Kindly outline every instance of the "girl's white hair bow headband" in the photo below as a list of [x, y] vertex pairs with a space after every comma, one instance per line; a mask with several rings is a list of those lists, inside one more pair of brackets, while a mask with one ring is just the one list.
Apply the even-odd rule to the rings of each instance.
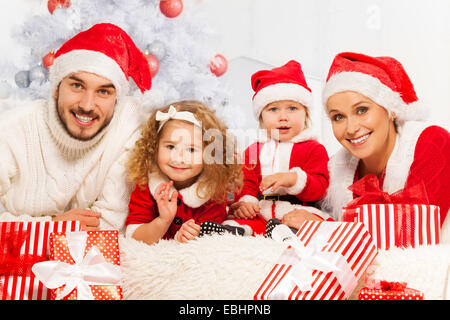
[[188, 121], [189, 122], [201, 128], [201, 124], [190, 111], [177, 111], [173, 105], [170, 105], [169, 109], [167, 113], [159, 111], [157, 111], [156, 116], [156, 121], [160, 122], [158, 129], [158, 133], [159, 132], [166, 122], [171, 119]]

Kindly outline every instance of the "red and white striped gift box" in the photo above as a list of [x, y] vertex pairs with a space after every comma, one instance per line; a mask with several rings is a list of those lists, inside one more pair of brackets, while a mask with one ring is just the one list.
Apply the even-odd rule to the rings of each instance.
[[[293, 281], [291, 273], [293, 266], [302, 261], [291, 246], [286, 249], [254, 295], [254, 300], [338, 300], [347, 299], [361, 277], [377, 255], [377, 250], [370, 235], [362, 223], [340, 222], [308, 221], [303, 224], [296, 235], [304, 246], [320, 244], [325, 240], [325, 244], [321, 247], [320, 252], [332, 253], [340, 259], [343, 266], [340, 277], [336, 272], [325, 272], [317, 270], [312, 271], [311, 291], [301, 291]], [[339, 282], [338, 278], [344, 279], [345, 284]]]
[[[0, 243], [6, 243], [6, 237], [12, 232], [16, 232], [25, 235], [25, 239], [20, 249], [20, 255], [27, 255], [42, 256], [48, 258], [48, 241], [50, 233], [57, 232], [80, 231], [81, 227], [79, 221], [60, 221], [56, 222], [0, 222]], [[51, 292], [30, 272], [28, 276], [6, 275], [0, 275], [0, 300], [49, 300], [51, 297]]]
[[387, 250], [393, 247], [415, 247], [425, 245], [432, 245], [439, 244], [440, 240], [440, 211], [439, 207], [433, 205], [411, 204], [364, 204], [343, 212], [343, 221], [361, 222], [365, 224], [375, 243], [379, 249]]

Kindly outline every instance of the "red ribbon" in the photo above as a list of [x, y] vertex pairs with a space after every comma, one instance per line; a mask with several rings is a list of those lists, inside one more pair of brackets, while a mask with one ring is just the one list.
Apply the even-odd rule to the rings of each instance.
[[19, 253], [24, 242], [29, 238], [29, 234], [24, 232], [19, 232], [15, 230], [5, 232], [7, 233], [1, 237], [5, 240], [0, 243], [0, 275], [11, 276], [26, 276], [31, 275], [31, 268], [34, 263], [40, 262], [46, 260], [46, 258], [40, 255], [24, 254]]
[[407, 283], [405, 282], [394, 282], [384, 281], [380, 281], [380, 285], [382, 290], [387, 291], [402, 291], [404, 292], [407, 286]]
[[407, 287], [407, 283], [405, 282], [393, 282], [382, 280], [375, 279], [371, 278], [367, 278], [366, 280], [366, 284], [369, 289], [380, 289], [384, 291], [402, 291], [404, 292]]
[[366, 204], [396, 204], [396, 208], [394, 212], [395, 228], [395, 246], [400, 247], [407, 247], [414, 244], [414, 235], [415, 213], [409, 204], [429, 204], [426, 190], [423, 182], [406, 188], [390, 194], [383, 192], [380, 186], [378, 178], [373, 174], [369, 174], [347, 188], [354, 192], [358, 197], [349, 202], [345, 208], [344, 221], [353, 221], [357, 215], [356, 207]]
[[358, 196], [358, 197], [349, 202], [344, 209], [353, 209], [360, 205], [367, 204], [393, 203], [402, 204], [429, 204], [427, 193], [423, 182], [406, 188], [395, 192], [396, 193], [389, 194], [381, 189], [378, 178], [373, 174], [368, 174], [347, 188], [351, 191]]
[[[9, 228], [1, 232], [0, 230], [0, 277], [7, 276], [28, 276], [32, 275], [31, 267], [36, 263], [47, 260], [45, 256], [29, 254], [21, 254], [20, 251], [24, 243], [26, 242], [30, 235], [24, 230], [20, 230], [16, 228]], [[3, 287], [3, 281], [0, 279], [0, 299], [8, 299], [8, 297], [2, 297]]]

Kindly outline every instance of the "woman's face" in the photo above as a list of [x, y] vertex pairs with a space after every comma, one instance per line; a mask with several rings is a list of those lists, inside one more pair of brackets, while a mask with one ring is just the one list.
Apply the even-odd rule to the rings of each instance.
[[332, 124], [333, 132], [337, 140], [351, 153], [356, 157], [360, 159], [384, 159], [389, 151], [395, 144], [396, 133], [393, 118], [389, 117], [388, 112], [384, 108], [368, 98], [356, 92], [350, 91], [345, 91], [336, 94], [330, 97], [327, 102], [327, 111]]

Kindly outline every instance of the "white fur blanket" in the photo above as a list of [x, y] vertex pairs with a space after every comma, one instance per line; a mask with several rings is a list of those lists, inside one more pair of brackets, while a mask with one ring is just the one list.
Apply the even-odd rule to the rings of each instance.
[[[283, 251], [283, 245], [261, 236], [253, 237], [244, 237], [230, 235], [201, 237], [184, 245], [173, 240], [162, 240], [157, 244], [149, 245], [130, 239], [120, 238], [122, 271], [124, 275], [123, 283], [124, 299], [183, 299], [245, 300], [252, 299], [254, 294]], [[421, 290], [425, 295], [425, 299], [443, 299], [447, 281], [447, 274], [450, 263], [450, 244], [441, 245], [402, 250], [398, 248], [380, 252], [349, 299], [357, 299], [360, 288], [364, 285], [367, 276], [390, 281], [406, 281], [409, 287]]]

